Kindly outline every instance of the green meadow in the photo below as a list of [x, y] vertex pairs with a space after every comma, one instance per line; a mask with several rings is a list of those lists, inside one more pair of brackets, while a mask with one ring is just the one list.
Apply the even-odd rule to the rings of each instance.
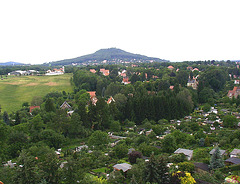
[[70, 92], [74, 91], [70, 83], [70, 79], [72, 76], [72, 74], [63, 74], [65, 75], [47, 76], [11, 76], [5, 77], [1, 80], [0, 81], [0, 104], [2, 108], [2, 112], [5, 111], [9, 113], [16, 110], [20, 109], [23, 103], [27, 102], [31, 103], [32, 99], [34, 96], [38, 96], [42, 97], [46, 95], [48, 93], [57, 91], [61, 92], [63, 91]]

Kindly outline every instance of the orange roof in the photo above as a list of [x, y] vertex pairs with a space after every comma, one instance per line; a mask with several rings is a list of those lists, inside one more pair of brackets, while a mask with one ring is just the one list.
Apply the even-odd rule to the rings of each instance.
[[89, 91], [87, 92], [91, 95], [89, 96], [92, 97], [96, 96], [96, 91]]
[[90, 72], [95, 73], [96, 73], [96, 70], [94, 69], [90, 69]]
[[33, 109], [37, 108], [40, 109], [40, 106], [30, 106], [29, 112], [31, 113]]
[[174, 86], [170, 86], [169, 89], [173, 90], [174, 88]]
[[121, 82], [128, 82], [128, 77], [122, 79], [124, 80]]
[[112, 96], [108, 99], [107, 104], [109, 104], [113, 101], [115, 101]]
[[166, 67], [169, 69], [173, 69], [174, 67], [170, 65], [171, 66]]

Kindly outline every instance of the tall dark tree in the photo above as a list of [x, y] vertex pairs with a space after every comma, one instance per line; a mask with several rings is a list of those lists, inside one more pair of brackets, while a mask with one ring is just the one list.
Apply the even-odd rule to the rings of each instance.
[[210, 164], [210, 169], [215, 169], [220, 168], [224, 166], [224, 163], [222, 157], [221, 157], [219, 148], [217, 147], [211, 157]]
[[55, 112], [56, 108], [54, 104], [53, 99], [49, 98], [48, 97], [45, 103], [45, 108], [46, 112]]
[[3, 114], [3, 118], [4, 124], [5, 122], [8, 126], [9, 124], [9, 117], [7, 112], [5, 110]]
[[157, 157], [153, 155], [152, 155], [149, 160], [146, 164], [145, 173], [144, 171], [145, 180], [146, 182], [162, 184], [165, 184], [169, 183], [169, 179], [167, 163], [164, 157]]

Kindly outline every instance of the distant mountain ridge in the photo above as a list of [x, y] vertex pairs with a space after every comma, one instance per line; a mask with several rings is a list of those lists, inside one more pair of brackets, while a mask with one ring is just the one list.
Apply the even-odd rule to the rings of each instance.
[[58, 61], [52, 62], [50, 62], [50, 64], [55, 65], [68, 65], [74, 63], [76, 64], [91, 63], [95, 62], [100, 63], [103, 61], [107, 61], [112, 62], [112, 61], [117, 62], [125, 61], [132, 62], [142, 61], [143, 62], [151, 61], [160, 62], [168, 62], [167, 60], [159, 59], [160, 58], [148, 57], [143, 55], [130, 53], [120, 49], [114, 48], [110, 48], [106, 49], [101, 49], [92, 54], [85, 55], [83, 56], [70, 59], [66, 59]]
[[9, 66], [22, 65], [26, 65], [24, 63], [12, 62], [7, 62], [3, 63], [0, 63], [1, 66]]

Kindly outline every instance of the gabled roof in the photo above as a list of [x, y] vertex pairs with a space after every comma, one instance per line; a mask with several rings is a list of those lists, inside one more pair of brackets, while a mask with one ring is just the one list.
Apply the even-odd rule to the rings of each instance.
[[232, 155], [238, 155], [239, 154], [240, 156], [240, 149], [235, 149], [229, 154]]
[[230, 157], [232, 158], [228, 158], [228, 159], [224, 161], [227, 162], [234, 164], [240, 164], [240, 159], [236, 157]]
[[[220, 153], [221, 156], [225, 154], [226, 152], [226, 150], [223, 150], [219, 149]], [[216, 148], [214, 148], [209, 152], [211, 155], [215, 152]]]
[[61, 109], [65, 109], [68, 108], [66, 109], [71, 109], [71, 107], [65, 100], [62, 105], [60, 107]]
[[108, 99], [107, 104], [110, 104], [111, 102], [115, 102], [114, 98], [112, 96]]
[[112, 167], [117, 170], [123, 170], [121, 171], [125, 172], [130, 169], [131, 169], [132, 165], [125, 163], [120, 163], [122, 164], [117, 164]]
[[179, 148], [173, 153], [177, 154], [182, 153], [187, 156], [191, 158], [193, 154], [193, 150], [185, 149]]

